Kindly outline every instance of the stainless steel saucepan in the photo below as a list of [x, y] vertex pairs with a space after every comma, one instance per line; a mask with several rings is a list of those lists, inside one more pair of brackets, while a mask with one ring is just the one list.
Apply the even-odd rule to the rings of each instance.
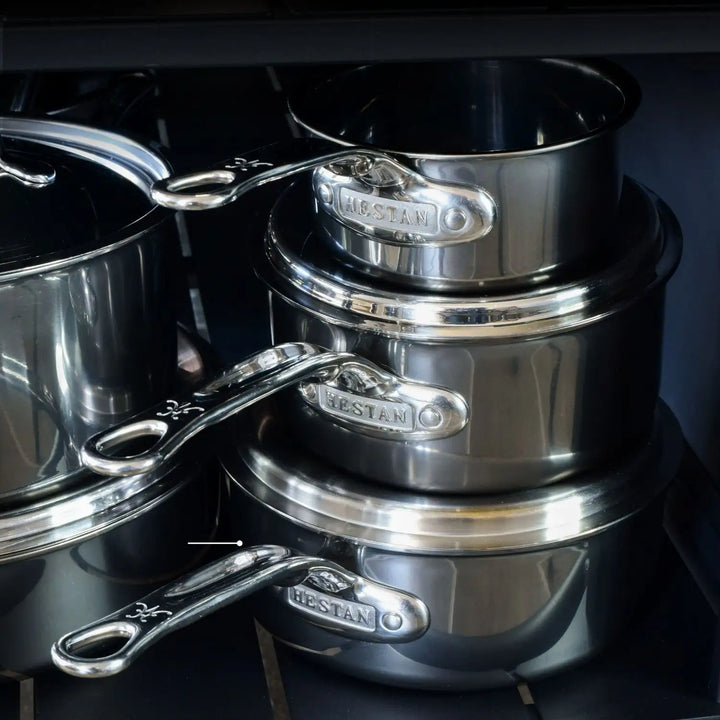
[[[370, 480], [419, 491], [462, 493], [500, 492], [549, 484], [634, 449], [650, 435], [658, 392], [665, 285], [680, 258], [680, 235], [674, 218], [663, 203], [632, 181], [626, 181], [621, 207], [620, 251], [614, 261], [581, 281], [505, 296], [444, 296], [403, 293], [380, 284], [366, 284], [327, 257], [320, 238], [313, 234], [311, 221], [301, 188], [293, 187], [277, 203], [270, 222], [265, 255], [257, 269], [270, 288], [272, 329], [277, 347], [259, 354], [192, 396], [177, 398], [90, 440], [83, 452], [84, 461], [98, 473], [119, 474], [149, 471], [171, 457], [194, 435], [263, 397], [288, 389], [279, 402], [292, 434], [318, 456]], [[131, 454], [125, 442], [145, 435], [154, 441], [143, 453]]]
[[172, 301], [175, 291], [177, 244], [173, 214], [155, 205], [148, 195], [152, 184], [170, 173], [169, 165], [155, 152], [121, 135], [75, 124], [16, 116], [0, 118], [0, 455], [0, 507], [31, 502], [42, 495], [60, 492], [82, 479], [86, 472], [80, 461], [80, 446], [89, 436], [156, 402], [173, 388], [176, 362], [176, 319]]
[[[224, 460], [230, 495], [231, 533], [249, 543], [264, 543], [224, 558], [107, 617], [61, 638], [52, 649], [55, 665], [79, 677], [101, 677], [118, 673], [160, 637], [240, 598], [262, 590], [254, 609], [261, 623], [289, 647], [328, 667], [382, 683], [441, 689], [479, 688], [508, 684], [557, 671], [596, 653], [625, 626], [651, 582], [662, 544], [662, 492], [677, 470], [684, 446], [679, 427], [667, 408], [661, 405], [652, 439], [632, 456], [577, 479], [546, 488], [486, 498], [417, 495], [384, 490], [335, 471], [292, 443], [277, 415], [264, 408], [249, 432], [237, 425]], [[110, 639], [122, 647], [104, 656], [102, 643]]]
[[158, 182], [152, 195], [158, 203], [177, 209], [203, 209], [225, 204], [253, 187], [314, 168], [313, 187], [305, 202], [316, 204], [315, 226], [336, 254], [358, 270], [412, 287], [445, 291], [471, 292], [483, 288], [508, 290], [580, 272], [610, 253], [622, 179], [617, 150], [617, 130], [631, 118], [640, 99], [637, 83], [620, 68], [608, 62], [558, 59], [490, 59], [448, 63], [396, 64], [360, 67], [340, 74], [290, 101], [290, 111], [307, 138], [264, 148], [232, 158], [213, 169]]

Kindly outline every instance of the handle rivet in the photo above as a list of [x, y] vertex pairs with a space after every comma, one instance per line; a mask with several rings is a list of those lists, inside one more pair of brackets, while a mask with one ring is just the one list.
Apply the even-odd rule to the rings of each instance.
[[332, 187], [326, 183], [322, 183], [317, 188], [319, 197], [321, 201], [327, 205], [332, 205], [334, 196]]
[[304, 397], [309, 401], [314, 402], [317, 398], [317, 386], [313, 383], [310, 383], [301, 385], [301, 391]]
[[450, 208], [444, 213], [443, 222], [446, 228], [452, 231], [460, 231], [464, 229], [468, 222], [467, 214], [462, 210], [458, 208]]
[[419, 412], [418, 419], [422, 426], [429, 429], [433, 429], [439, 427], [443, 421], [443, 415], [434, 405], [427, 405]]
[[386, 630], [392, 631], [396, 631], [400, 629], [403, 623], [403, 619], [399, 614], [395, 613], [385, 613], [381, 618], [381, 623]]

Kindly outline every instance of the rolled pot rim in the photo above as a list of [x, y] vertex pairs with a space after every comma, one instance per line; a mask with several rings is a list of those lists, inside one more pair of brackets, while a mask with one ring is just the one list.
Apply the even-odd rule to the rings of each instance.
[[[658, 224], [647, 230], [648, 236], [635, 243], [620, 260], [591, 275], [563, 284], [535, 287], [511, 294], [441, 295], [367, 282], [337, 264], [321, 266], [301, 257], [295, 247], [289, 247], [284, 238], [285, 226], [276, 216], [282, 207], [284, 193], [274, 206], [266, 235], [265, 252], [256, 265], [256, 272], [262, 281], [285, 301], [323, 319], [329, 318], [339, 326], [370, 331], [385, 336], [416, 340], [470, 340], [545, 335], [579, 328], [613, 314], [667, 282], [679, 264], [682, 247], [681, 232], [676, 218], [664, 202], [648, 190], [628, 179], [652, 203]], [[308, 217], [306, 241], [312, 233]], [[285, 193], [297, 191], [292, 185]], [[297, 237], [306, 232], [304, 224]]]
[[186, 471], [181, 481], [176, 478], [178, 468], [174, 466], [158, 474], [147, 474], [121, 478], [110, 482], [105, 478], [97, 480], [91, 485], [54, 497], [0, 514], [0, 565], [58, 550], [89, 539], [131, 520], [162, 502], [194, 479], [195, 474]]
[[[568, 66], [580, 66], [585, 70], [589, 70], [616, 88], [623, 100], [623, 106], [620, 112], [604, 124], [584, 134], [555, 143], [520, 149], [459, 153], [445, 153], [406, 151], [396, 148], [349, 141], [321, 128], [319, 124], [309, 122], [303, 118], [303, 103], [310, 103], [313, 93], [353, 73], [362, 72], [381, 72], [387, 68], [407, 67], [409, 63], [397, 63], [367, 64], [356, 67], [329, 79], [312, 89], [289, 99], [287, 104], [290, 115], [301, 128], [313, 135], [345, 147], [365, 147], [392, 155], [415, 160], [458, 161], [475, 160], [485, 158], [489, 160], [498, 159], [525, 158], [566, 149], [585, 143], [599, 136], [615, 132], [632, 118], [640, 104], [642, 94], [639, 84], [633, 76], [615, 63], [604, 59], [586, 58], [546, 58], [513, 58], [513, 62], [546, 63]], [[495, 59], [485, 58], [474, 61], [503, 62], [503, 58]], [[445, 64], [462, 62], [455, 60]]]
[[527, 551], [580, 540], [598, 533], [638, 513], [658, 497], [677, 472], [685, 446], [682, 432], [673, 414], [661, 400], [658, 407], [653, 437], [633, 454], [618, 460], [614, 465], [586, 473], [577, 478], [530, 490], [478, 496], [430, 495], [389, 489], [357, 478], [313, 459], [306, 450], [290, 448], [275, 418], [265, 419], [253, 432], [220, 458], [228, 482], [274, 513], [299, 526], [327, 535], [367, 546], [408, 554], [498, 554]]
[[0, 116], [0, 136], [48, 147], [103, 167], [140, 190], [148, 200], [147, 212], [125, 225], [84, 246], [77, 246], [44, 255], [35, 261], [24, 259], [6, 264], [0, 270], [0, 282], [12, 281], [27, 276], [57, 271], [76, 264], [83, 263], [135, 241], [141, 234], [171, 215], [170, 211], [155, 204], [150, 194], [153, 183], [171, 176], [172, 168], [158, 152], [126, 136], [87, 125], [19, 116]]

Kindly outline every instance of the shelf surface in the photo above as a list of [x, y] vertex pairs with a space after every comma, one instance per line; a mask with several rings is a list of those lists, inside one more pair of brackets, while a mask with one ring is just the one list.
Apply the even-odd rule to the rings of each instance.
[[0, 30], [0, 71], [32, 70], [206, 67], [325, 62], [358, 62], [500, 56], [712, 53], [720, 51], [720, 2], [665, 3], [635, 2], [605, 4], [597, 2], [543, 3], [526, 0], [507, 3], [436, 2], [339, 4], [324, 1], [272, 3], [256, 0], [234, 3], [223, 0], [204, 2], [126, 4], [113, 11], [97, 3], [34, 4], [6, 3]]

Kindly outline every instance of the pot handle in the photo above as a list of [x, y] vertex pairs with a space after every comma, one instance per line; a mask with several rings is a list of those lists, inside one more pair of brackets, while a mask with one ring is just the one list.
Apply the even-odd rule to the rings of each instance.
[[160, 205], [177, 210], [205, 210], [227, 205], [245, 193], [269, 182], [279, 180], [325, 165], [334, 165], [343, 175], [362, 176], [368, 172], [376, 160], [391, 160], [385, 154], [375, 151], [342, 146], [330, 141], [312, 138], [300, 138], [271, 144], [249, 152], [243, 156], [235, 156], [209, 169], [163, 179], [155, 183], [151, 191], [151, 198]]
[[483, 188], [434, 180], [411, 169], [384, 153], [373, 149], [353, 147], [315, 138], [301, 138], [273, 144], [227, 160], [211, 169], [163, 179], [154, 184], [150, 195], [159, 204], [175, 210], [205, 210], [228, 204], [247, 192], [266, 183], [318, 168], [313, 181], [317, 207], [356, 231], [394, 244], [409, 245], [441, 245], [471, 241], [488, 234], [496, 222], [497, 208], [493, 199]]
[[[102, 431], [88, 439], [81, 450], [83, 464], [99, 474], [121, 477], [157, 470], [171, 458], [196, 434], [226, 419], [253, 404], [303, 379], [322, 375], [324, 370], [334, 368], [345, 359], [354, 355], [325, 351], [315, 345], [299, 342], [279, 345], [262, 351], [228, 369], [206, 384], [183, 396], [168, 399], [109, 430]], [[128, 451], [134, 442], [142, 438], [155, 438], [153, 445], [139, 453], [122, 455], [123, 450]]]
[[[313, 588], [320, 588], [329, 612], [316, 612], [311, 620], [325, 628], [349, 637], [370, 641], [392, 643], [407, 642], [422, 636], [429, 626], [429, 612], [426, 605], [416, 596], [364, 578], [325, 558], [295, 555], [286, 547], [266, 545], [251, 547], [223, 558], [153, 592], [142, 599], [100, 620], [63, 636], [52, 647], [51, 656], [55, 665], [66, 673], [79, 677], [106, 677], [121, 672], [149, 647], [164, 636], [257, 591], [272, 585], [285, 585], [298, 592], [319, 594]], [[330, 611], [334, 602], [336, 608], [342, 607], [364, 620], [355, 623], [348, 621], [343, 613]], [[102, 654], [106, 642], [123, 640], [122, 647], [109, 654]]]
[[[165, 464], [195, 435], [285, 388], [298, 384], [305, 401], [333, 422], [363, 433], [401, 441], [444, 438], [455, 434], [466, 425], [469, 414], [468, 404], [457, 392], [400, 378], [353, 354], [324, 350], [308, 343], [296, 342], [279, 345], [261, 352], [234, 366], [200, 388], [183, 397], [171, 398], [111, 429], [100, 432], [89, 439], [81, 450], [82, 462], [96, 473], [113, 476], [126, 476], [153, 471]], [[148, 449], [130, 454], [133, 442], [141, 438], [155, 440]], [[361, 409], [366, 406], [375, 408], [375, 417], [365, 417]], [[392, 422], [395, 415], [402, 418], [402, 422]], [[356, 412], [342, 411], [350, 407]]]

